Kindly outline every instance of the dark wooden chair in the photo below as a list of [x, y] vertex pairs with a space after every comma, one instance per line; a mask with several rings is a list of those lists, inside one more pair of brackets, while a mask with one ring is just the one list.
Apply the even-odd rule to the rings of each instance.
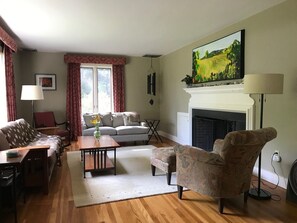
[[[71, 144], [70, 129], [70, 125], [68, 121], [60, 122], [62, 123], [57, 123], [55, 119], [54, 112], [48, 111], [46, 112], [34, 112], [34, 125], [37, 131], [49, 135], [58, 135], [62, 138], [64, 146], [68, 146]], [[64, 128], [60, 128], [59, 126], [63, 126], [64, 124]]]

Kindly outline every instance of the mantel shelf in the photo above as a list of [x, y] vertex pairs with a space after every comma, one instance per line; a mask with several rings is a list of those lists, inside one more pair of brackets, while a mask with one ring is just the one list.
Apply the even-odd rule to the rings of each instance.
[[226, 85], [210, 86], [200, 87], [184, 88], [185, 91], [190, 94], [208, 94], [227, 93], [243, 93], [243, 84], [229, 84], [231, 85]]

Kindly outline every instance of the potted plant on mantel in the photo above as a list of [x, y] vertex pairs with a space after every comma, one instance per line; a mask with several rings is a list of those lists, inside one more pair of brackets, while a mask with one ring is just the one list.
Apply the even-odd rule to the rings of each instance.
[[186, 75], [181, 81], [181, 82], [185, 82], [188, 88], [189, 87], [193, 84], [193, 79], [190, 75]]

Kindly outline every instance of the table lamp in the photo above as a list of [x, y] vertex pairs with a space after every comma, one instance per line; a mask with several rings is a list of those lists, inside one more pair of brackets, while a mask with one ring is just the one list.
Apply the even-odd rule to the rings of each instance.
[[34, 120], [33, 116], [34, 112], [34, 101], [37, 100], [43, 100], [44, 98], [43, 94], [42, 87], [38, 85], [22, 85], [21, 100], [31, 100], [32, 102], [32, 125], [34, 128]]

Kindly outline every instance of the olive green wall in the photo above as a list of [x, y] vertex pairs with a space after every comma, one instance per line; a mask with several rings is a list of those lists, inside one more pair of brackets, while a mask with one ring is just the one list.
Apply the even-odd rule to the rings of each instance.
[[[44, 100], [34, 101], [34, 111], [55, 111], [56, 121], [61, 122], [65, 120], [66, 112], [66, 81], [67, 67], [64, 61], [64, 54], [60, 53], [48, 53], [26, 52], [18, 52], [17, 55], [19, 61], [19, 65], [18, 72], [16, 72], [16, 81], [24, 85], [35, 84], [35, 73], [56, 74], [56, 83], [57, 91], [44, 91]], [[17, 102], [17, 116], [22, 117], [31, 122], [32, 120], [31, 105], [31, 101], [20, 101], [21, 89], [21, 85], [16, 86]]]
[[[186, 86], [180, 80], [187, 74], [191, 74], [192, 49], [245, 28], [245, 73], [281, 73], [285, 74], [284, 89], [284, 95], [267, 95], [264, 114], [264, 126], [274, 126], [278, 132], [278, 137], [266, 146], [262, 154], [262, 176], [273, 182], [275, 178], [272, 175], [272, 168], [270, 164], [270, 159], [274, 150], [279, 150], [282, 157], [282, 162], [277, 164], [276, 168], [282, 177], [285, 185], [291, 164], [297, 157], [297, 143], [295, 139], [297, 122], [295, 116], [297, 109], [297, 89], [296, 84], [297, 80], [297, 68], [295, 56], [297, 49], [297, 1], [289, 0], [281, 4], [210, 35], [169, 54], [153, 60], [153, 67], [157, 72], [157, 96], [152, 96], [155, 102], [152, 107], [148, 102], [151, 98], [146, 92], [146, 78], [151, 62], [150, 58], [134, 57], [128, 57], [125, 69], [126, 99], [126, 110], [140, 112], [142, 119], [149, 118], [161, 118], [160, 130], [173, 138], [177, 135], [177, 112], [188, 112], [188, 103], [190, 96], [182, 89]], [[66, 89], [66, 79], [67, 67], [64, 62], [62, 53], [48, 53], [20, 52], [15, 55], [15, 66], [17, 93], [17, 98], [20, 99], [21, 84], [34, 84], [34, 73], [55, 73], [57, 77], [57, 91], [45, 91], [45, 100], [36, 102], [36, 111], [51, 110], [56, 111], [58, 120], [65, 119]], [[31, 102], [17, 100], [18, 116], [31, 120]], [[258, 109], [258, 103], [256, 99]]]
[[[28, 52], [19, 52], [14, 55], [15, 76], [16, 82], [17, 108], [17, 116], [22, 117], [31, 122], [31, 101], [20, 101], [21, 89], [21, 85], [30, 84], [35, 84], [35, 74], [39, 73], [56, 74], [57, 84], [57, 91], [44, 91], [44, 100], [34, 102], [35, 111], [54, 111], [58, 123], [65, 120], [66, 112], [66, 95], [67, 73], [67, 66], [64, 62], [64, 53], [50, 53]], [[140, 113], [142, 119], [149, 118], [159, 118], [159, 93], [157, 87], [157, 94], [153, 98], [155, 102], [152, 107], [148, 102], [150, 98], [146, 93], [146, 76], [151, 66], [151, 58], [135, 57], [127, 57], [127, 63], [125, 67], [125, 83], [126, 89], [125, 93], [126, 97], [126, 111], [136, 111]], [[153, 59], [152, 64], [155, 71], [157, 71], [157, 80], [158, 78], [159, 63], [158, 59]]]
[[[272, 173], [272, 168], [270, 164], [270, 160], [274, 150], [279, 150], [282, 158], [282, 163], [276, 163], [277, 172], [284, 178], [287, 178], [292, 163], [297, 157], [297, 146], [296, 133], [297, 119], [295, 118], [297, 111], [297, 104], [296, 100], [297, 96], [297, 65], [295, 55], [297, 51], [297, 1], [289, 0], [281, 4], [240, 22], [235, 24], [174, 52], [160, 58], [161, 87], [160, 104], [160, 129], [164, 132], [176, 137], [177, 128], [176, 124], [177, 112], [188, 112], [188, 107], [189, 95], [182, 89], [186, 86], [179, 81], [187, 74], [191, 74], [191, 57], [192, 49], [210, 42], [242, 29], [245, 29], [245, 73], [284, 73], [284, 93], [281, 95], [267, 95], [266, 99], [264, 115], [264, 126], [272, 126], [276, 128], [278, 132], [278, 137], [272, 142], [267, 145], [263, 151], [262, 161], [262, 168], [267, 179], [275, 182]], [[256, 106], [259, 107], [258, 100]], [[280, 182], [284, 185], [286, 182]], [[258, 124], [260, 120], [256, 120]]]
[[[149, 73], [151, 66], [151, 59], [144, 57], [128, 57], [127, 63], [125, 67], [125, 74], [126, 82], [125, 80], [126, 92], [126, 111], [136, 111], [140, 113], [142, 119], [159, 119], [159, 94], [160, 96], [159, 89], [160, 91], [159, 84], [159, 59], [152, 59], [152, 67], [155, 72], [156, 70], [156, 94], [155, 96], [147, 94], [147, 75]], [[154, 102], [153, 105], [148, 104], [151, 98]]]

